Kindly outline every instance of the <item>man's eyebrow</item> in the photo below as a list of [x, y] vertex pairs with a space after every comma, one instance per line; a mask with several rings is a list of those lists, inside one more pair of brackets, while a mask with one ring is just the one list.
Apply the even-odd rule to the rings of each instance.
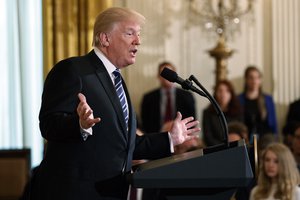
[[125, 30], [128, 31], [140, 32], [141, 30], [142, 29], [135, 30], [135, 28], [131, 27], [125, 27]]

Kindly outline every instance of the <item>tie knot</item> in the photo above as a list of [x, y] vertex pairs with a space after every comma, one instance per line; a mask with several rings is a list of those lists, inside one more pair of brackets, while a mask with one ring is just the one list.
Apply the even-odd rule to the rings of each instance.
[[113, 71], [113, 76], [114, 74], [115, 78], [120, 76], [120, 70], [119, 69], [115, 69], [117, 70]]

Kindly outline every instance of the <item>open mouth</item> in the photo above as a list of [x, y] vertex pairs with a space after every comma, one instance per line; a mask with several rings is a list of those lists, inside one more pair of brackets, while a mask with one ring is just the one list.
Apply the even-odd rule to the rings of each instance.
[[136, 49], [130, 51], [133, 56], [135, 56], [138, 50]]

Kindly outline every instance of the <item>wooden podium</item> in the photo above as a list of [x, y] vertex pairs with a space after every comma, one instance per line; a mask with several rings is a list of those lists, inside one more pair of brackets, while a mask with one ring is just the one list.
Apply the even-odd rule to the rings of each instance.
[[168, 200], [229, 200], [238, 187], [247, 187], [253, 178], [253, 174], [248, 154], [247, 148], [243, 140], [241, 141], [230, 143], [230, 145], [222, 148], [210, 149], [201, 149], [157, 160], [152, 161], [139, 165], [135, 172], [131, 175], [130, 180], [132, 185], [137, 188], [154, 188], [159, 189]]

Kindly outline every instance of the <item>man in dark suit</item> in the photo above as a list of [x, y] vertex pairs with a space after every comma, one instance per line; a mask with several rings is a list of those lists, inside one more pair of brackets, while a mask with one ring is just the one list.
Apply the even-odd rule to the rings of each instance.
[[[166, 67], [176, 72], [176, 70], [173, 64], [169, 62], [163, 62], [158, 65], [158, 72], [157, 76], [160, 83], [160, 87], [153, 90], [145, 94], [143, 97], [141, 105], [141, 112], [142, 130], [146, 133], [150, 133], [159, 131], [167, 129], [170, 123], [175, 118], [177, 110], [181, 112], [183, 117], [193, 116], [195, 119], [196, 115], [195, 102], [193, 95], [188, 91], [175, 87], [173, 83], [168, 81], [160, 76], [161, 71]], [[168, 94], [170, 99], [170, 105], [168, 103]], [[170, 110], [169, 111], [168, 106], [170, 106]]]
[[84, 56], [70, 58], [63, 60], [56, 64], [48, 75], [45, 81], [41, 108], [39, 117], [42, 136], [48, 141], [46, 153], [33, 182], [31, 199], [38, 200], [79, 200], [126, 199], [128, 190], [128, 184], [125, 179], [125, 175], [131, 172], [132, 159], [150, 158], [155, 159], [171, 155], [173, 146], [195, 137], [193, 134], [199, 131], [199, 128], [190, 128], [200, 123], [190, 118], [182, 119], [182, 115], [178, 113], [173, 126], [168, 133], [159, 133], [147, 136], [136, 136], [136, 119], [134, 110], [124, 82], [118, 70], [134, 63], [140, 41], [140, 29], [145, 19], [141, 14], [126, 8], [109, 8], [98, 15], [95, 22], [94, 29], [93, 44], [94, 48], [91, 52]]
[[291, 147], [293, 138], [293, 135], [296, 127], [300, 122], [300, 99], [297, 99], [289, 104], [286, 120], [286, 122], [282, 130], [284, 138], [284, 143], [290, 147]]
[[289, 105], [289, 107], [287, 117], [287, 123], [290, 122], [300, 122], [300, 99], [298, 99], [296, 100]]

